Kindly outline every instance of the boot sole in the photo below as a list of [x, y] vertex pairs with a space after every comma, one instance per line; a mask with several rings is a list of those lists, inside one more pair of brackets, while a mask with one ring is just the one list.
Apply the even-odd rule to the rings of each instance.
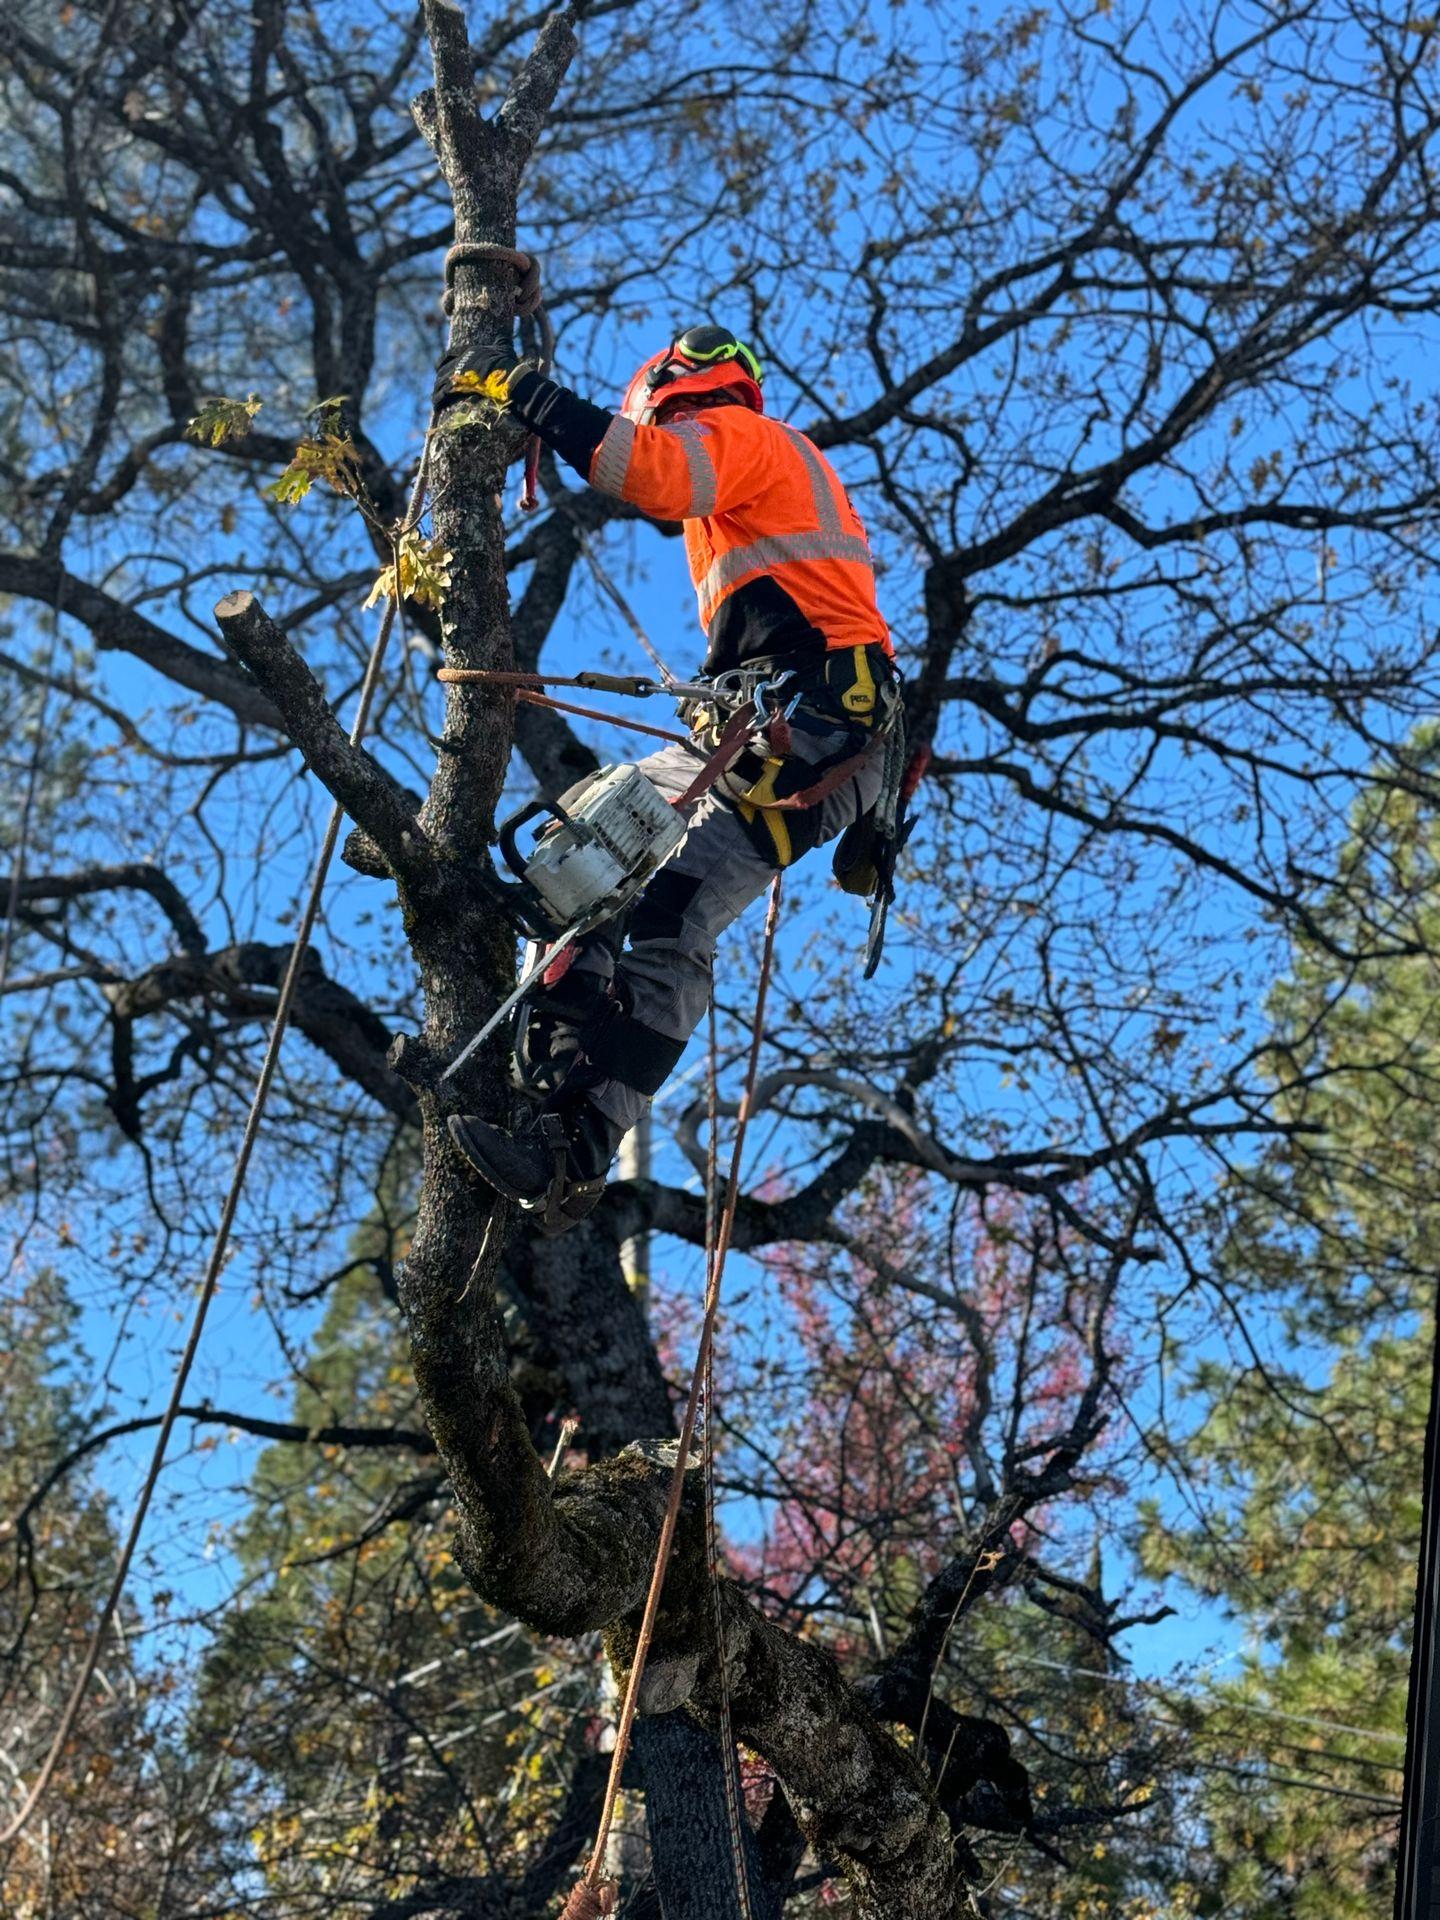
[[484, 1156], [484, 1143], [476, 1138], [464, 1124], [464, 1116], [452, 1113], [447, 1120], [447, 1129], [453, 1142], [469, 1164], [493, 1189], [504, 1197], [522, 1205], [533, 1205], [544, 1200], [545, 1188], [538, 1193], [522, 1191], [487, 1165]]

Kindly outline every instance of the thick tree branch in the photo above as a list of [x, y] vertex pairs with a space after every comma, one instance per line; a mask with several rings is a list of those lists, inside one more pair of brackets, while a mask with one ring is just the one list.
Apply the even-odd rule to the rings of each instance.
[[[134, 977], [104, 988], [115, 1020], [128, 1026], [176, 1003], [198, 999], [217, 1004], [229, 1015], [268, 1019], [291, 952], [289, 945], [248, 942], [191, 958], [166, 960]], [[292, 1022], [341, 1072], [386, 1111], [409, 1123], [418, 1118], [415, 1093], [388, 1063], [393, 1034], [363, 1001], [328, 975], [313, 947], [306, 954], [293, 1005]], [[135, 1109], [145, 1091], [136, 1089]], [[138, 1110], [131, 1116], [138, 1134]]]
[[276, 705], [287, 733], [323, 784], [378, 847], [396, 874], [406, 877], [431, 868], [425, 836], [396, 783], [364, 749], [352, 745], [327, 703], [322, 689], [286, 635], [269, 618], [254, 595], [242, 589], [225, 596], [215, 607], [215, 617], [226, 644]]
[[[206, 941], [198, 923], [178, 887], [163, 870], [145, 861], [110, 865], [94, 865], [62, 875], [25, 875], [15, 890], [16, 904], [23, 907], [44, 900], [67, 900], [115, 890], [132, 890], [147, 893], [165, 914], [184, 953], [197, 958], [205, 953]], [[14, 879], [0, 878], [0, 896], [10, 898]]]
[[[180, 1407], [178, 1416], [199, 1425], [221, 1426], [278, 1443], [366, 1449], [399, 1449], [426, 1456], [435, 1454], [434, 1442], [423, 1430], [394, 1427], [363, 1427], [341, 1423], [307, 1426], [213, 1407], [206, 1403]], [[54, 1487], [81, 1462], [115, 1440], [158, 1427], [164, 1415], [139, 1416], [92, 1432], [55, 1461], [10, 1524], [18, 1530], [23, 1528]]]

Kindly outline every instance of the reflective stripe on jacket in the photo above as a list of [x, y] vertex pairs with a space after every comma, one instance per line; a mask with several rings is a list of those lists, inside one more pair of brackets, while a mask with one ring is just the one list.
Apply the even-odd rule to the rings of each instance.
[[593, 486], [627, 501], [654, 518], [684, 522], [685, 543], [702, 626], [709, 636], [718, 613], [732, 593], [763, 576], [777, 581], [831, 650], [877, 643], [893, 657], [888, 630], [877, 608], [873, 566], [866, 532], [837, 476], [818, 449], [797, 429], [741, 406], [723, 406], [647, 427], [616, 415], [594, 453], [588, 477]]

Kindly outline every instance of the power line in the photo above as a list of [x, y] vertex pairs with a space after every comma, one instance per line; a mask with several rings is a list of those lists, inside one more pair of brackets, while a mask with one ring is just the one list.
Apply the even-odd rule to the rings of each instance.
[[1187, 1764], [1194, 1770], [1218, 1772], [1271, 1785], [1295, 1787], [1314, 1793], [1368, 1804], [1398, 1813], [1402, 1807], [1399, 1800], [1317, 1781], [1312, 1777], [1279, 1775], [1264, 1769], [1249, 1769], [1220, 1762], [1192, 1761]]
[[[1365, 1728], [1320, 1718], [1292, 1713], [1247, 1702], [1225, 1700], [1212, 1703], [1214, 1711], [1234, 1711], [1306, 1726], [1321, 1730], [1359, 1737], [1372, 1738], [1403, 1745], [1406, 1736], [1382, 1730]], [[1125, 1675], [1103, 1673], [1092, 1669], [1031, 1656], [1005, 1655], [1009, 1663], [1040, 1667], [1106, 1684], [1132, 1687], [1168, 1698], [1178, 1697], [1199, 1704], [1204, 1703], [1204, 1695], [1168, 1688]]]

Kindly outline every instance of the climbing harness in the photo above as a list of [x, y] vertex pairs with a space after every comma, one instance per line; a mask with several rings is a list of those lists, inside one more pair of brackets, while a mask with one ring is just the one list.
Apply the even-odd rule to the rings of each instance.
[[[707, 1257], [707, 1274], [702, 1323], [656, 1555], [621, 1709], [597, 1836], [585, 1872], [562, 1912], [561, 1920], [585, 1920], [587, 1916], [613, 1911], [617, 1888], [604, 1878], [604, 1859], [642, 1683], [675, 1539], [683, 1493], [716, 1326], [724, 1268], [733, 1235], [744, 1146], [754, 1103], [766, 1003], [773, 964], [783, 873], [777, 869], [771, 884], [745, 1082], [739, 1107], [725, 1196]], [[738, 1860], [739, 1888], [744, 1888], [743, 1836], [732, 1830]], [[748, 1920], [748, 1891], [738, 1893]], [[723, 1671], [724, 1649], [716, 1649]], [[608, 1897], [612, 1906], [597, 1904]]]

